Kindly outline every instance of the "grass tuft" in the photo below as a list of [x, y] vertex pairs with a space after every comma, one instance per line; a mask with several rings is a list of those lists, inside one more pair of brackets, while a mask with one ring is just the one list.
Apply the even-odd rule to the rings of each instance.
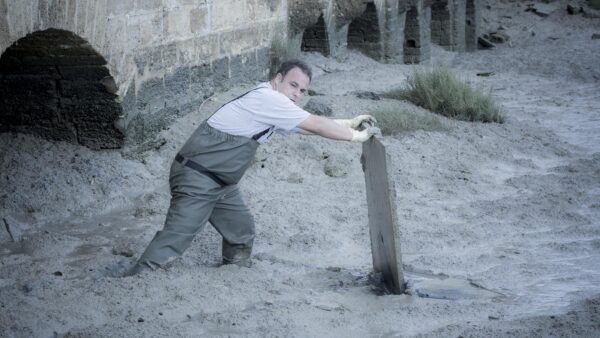
[[472, 88], [466, 83], [459, 80], [449, 69], [443, 67], [439, 67], [428, 71], [415, 71], [408, 79], [408, 86], [388, 93], [385, 96], [390, 98], [407, 100], [441, 115], [459, 120], [470, 121], [493, 122], [503, 123], [504, 119], [500, 108], [489, 94], [485, 95], [479, 90]]
[[381, 130], [384, 135], [394, 135], [403, 132], [409, 132], [417, 130], [434, 131], [444, 130], [445, 129], [439, 119], [439, 118], [433, 115], [423, 115], [404, 109], [385, 109], [371, 112], [371, 115], [377, 119], [377, 125]]

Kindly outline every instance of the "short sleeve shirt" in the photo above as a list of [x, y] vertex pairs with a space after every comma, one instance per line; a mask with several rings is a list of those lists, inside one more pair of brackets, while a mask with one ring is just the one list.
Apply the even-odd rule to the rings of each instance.
[[259, 143], [263, 143], [269, 140], [273, 133], [287, 134], [293, 131], [303, 121], [308, 118], [310, 114], [298, 106], [286, 96], [277, 91], [273, 90], [269, 82], [265, 82], [260, 84], [252, 90], [241, 97], [226, 104], [210, 117], [207, 122], [212, 127], [223, 132], [233, 135], [244, 136], [249, 138], [266, 131], [258, 140]]

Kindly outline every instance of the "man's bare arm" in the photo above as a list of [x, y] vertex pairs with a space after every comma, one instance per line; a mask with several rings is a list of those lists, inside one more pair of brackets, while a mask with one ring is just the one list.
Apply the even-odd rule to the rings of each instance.
[[352, 140], [353, 134], [350, 128], [341, 125], [330, 119], [312, 114], [297, 126], [301, 129], [300, 133], [307, 135], [314, 134], [327, 138], [337, 140], [344, 140], [348, 141]]

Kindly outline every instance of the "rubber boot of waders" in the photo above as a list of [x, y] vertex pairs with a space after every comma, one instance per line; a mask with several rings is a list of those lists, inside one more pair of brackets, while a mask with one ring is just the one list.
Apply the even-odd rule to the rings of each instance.
[[223, 265], [232, 264], [244, 267], [252, 267], [252, 262], [250, 257], [252, 250], [252, 245], [242, 244], [229, 244], [223, 241], [222, 248], [222, 261]]
[[123, 275], [123, 277], [127, 277], [136, 275], [144, 271], [154, 271], [155, 269], [150, 265], [144, 262], [139, 261]]

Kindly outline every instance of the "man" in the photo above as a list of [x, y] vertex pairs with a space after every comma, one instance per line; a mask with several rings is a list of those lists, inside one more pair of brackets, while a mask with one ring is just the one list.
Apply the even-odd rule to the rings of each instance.
[[285, 134], [292, 132], [317, 135], [331, 139], [364, 142], [372, 136], [369, 130], [359, 131], [355, 129], [364, 121], [375, 122], [374, 118], [368, 115], [362, 115], [350, 120], [334, 120], [310, 114], [297, 106], [307, 90], [313, 73], [306, 64], [298, 60], [291, 60], [283, 63], [272, 80], [259, 85], [250, 91], [224, 105], [198, 127], [176, 156], [171, 168], [169, 183], [172, 197], [164, 228], [156, 234], [137, 263], [129, 273], [134, 274], [146, 268], [155, 269], [182, 255], [189, 246], [194, 236], [204, 228], [208, 220], [223, 237], [222, 248], [222, 259], [224, 264], [235, 264], [248, 266], [254, 238], [254, 219], [245, 204], [237, 184], [251, 163], [259, 144], [268, 141], [274, 132]]

